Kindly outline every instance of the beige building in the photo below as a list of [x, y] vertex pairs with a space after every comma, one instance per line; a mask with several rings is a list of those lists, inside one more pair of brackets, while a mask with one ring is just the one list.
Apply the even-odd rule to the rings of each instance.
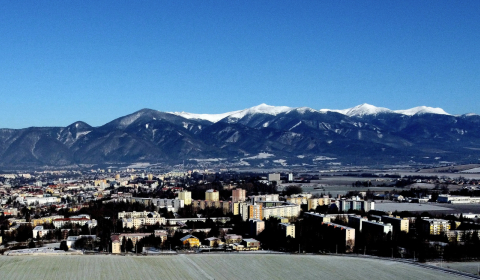
[[314, 210], [319, 206], [330, 205], [330, 199], [328, 196], [324, 196], [321, 198], [310, 198], [307, 200], [308, 210], [308, 211], [313, 210]]
[[191, 205], [192, 203], [191, 192], [189, 191], [183, 191], [178, 193], [178, 199], [183, 200], [184, 200], [184, 205]]
[[195, 209], [205, 209], [206, 207], [215, 208], [221, 208], [224, 214], [231, 212], [232, 212], [232, 203], [229, 201], [213, 201], [197, 200], [193, 200], [192, 203], [192, 207]]
[[218, 191], [213, 189], [210, 189], [205, 192], [205, 201], [219, 201], [219, 193]]
[[241, 202], [245, 201], [246, 199], [246, 190], [242, 189], [236, 189], [232, 190], [232, 203]]
[[337, 240], [344, 242], [348, 253], [352, 251], [354, 246], [355, 246], [355, 229], [337, 224], [331, 223], [324, 223], [326, 222], [322, 223], [322, 228], [330, 233], [337, 238]]
[[261, 220], [257, 219], [251, 219], [249, 220], [250, 228], [250, 235], [252, 236], [256, 236], [262, 232], [265, 228], [265, 222]]
[[285, 223], [281, 223], [280, 222], [279, 227], [285, 235], [286, 237], [291, 236], [289, 237], [295, 238], [295, 225], [293, 224]]

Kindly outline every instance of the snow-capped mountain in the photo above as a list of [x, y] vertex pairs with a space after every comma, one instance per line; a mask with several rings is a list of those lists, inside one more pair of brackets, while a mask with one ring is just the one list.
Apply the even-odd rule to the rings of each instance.
[[332, 109], [318, 109], [318, 110], [307, 107], [302, 107], [296, 108], [284, 106], [272, 106], [263, 103], [257, 106], [241, 110], [218, 114], [199, 114], [184, 112], [173, 112], [171, 113], [188, 119], [200, 119], [209, 121], [214, 123], [226, 118], [227, 118], [231, 121], [241, 119], [248, 115], [263, 114], [275, 116], [281, 113], [289, 112], [294, 110], [300, 113], [309, 112], [319, 112], [323, 113], [332, 112], [339, 113], [351, 117], [375, 116], [375, 115], [387, 113], [398, 114], [410, 116], [418, 114], [433, 114], [450, 115], [440, 108], [434, 108], [425, 106], [421, 106], [404, 110], [391, 110], [387, 108], [378, 107], [365, 103], [351, 108], [338, 110]]
[[[438, 159], [471, 162], [480, 160], [480, 116], [473, 114], [457, 116], [450, 115], [441, 109], [422, 106], [405, 110], [395, 110], [364, 104], [343, 110], [300, 108], [262, 104], [251, 108], [220, 114], [171, 113], [148, 109], [144, 109], [114, 120], [100, 127], [92, 127], [80, 121], [66, 127], [13, 129], [0, 129], [0, 167], [24, 166], [148, 162], [176, 162], [193, 159], [221, 158], [246, 165], [258, 160], [262, 164], [269, 164], [295, 162], [299, 164], [324, 164], [323, 159], [335, 159], [346, 164], [393, 163], [416, 161], [434, 161]], [[259, 158], [254, 155], [268, 154], [273, 156], [266, 158]]]

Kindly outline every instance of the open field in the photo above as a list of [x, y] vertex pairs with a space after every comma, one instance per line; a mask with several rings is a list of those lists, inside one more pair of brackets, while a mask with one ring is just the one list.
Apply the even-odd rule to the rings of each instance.
[[7, 257], [0, 255], [0, 271], [1, 279], [165, 279], [320, 279], [434, 279], [459, 279], [461, 278], [440, 271], [428, 269], [408, 264], [391, 261], [374, 259], [333, 256], [293, 255], [236, 254], [211, 254], [203, 255], [152, 256], [145, 257], [121, 256], [42, 256]]
[[443, 204], [421, 203], [403, 203], [393, 202], [386, 200], [388, 201], [375, 201], [375, 210], [384, 211], [388, 211], [392, 212], [397, 211], [410, 211], [414, 212], [443, 211], [449, 212], [449, 211], [453, 212], [455, 210], [449, 207], [452, 204]]
[[476, 274], [477, 275], [479, 269], [480, 263], [480, 262], [441, 262], [443, 263], [435, 262], [430, 262], [428, 264], [437, 266], [456, 270], [472, 274]]
[[392, 212], [397, 211], [424, 212], [430, 212], [433, 214], [444, 214], [467, 213], [480, 213], [480, 204], [456, 204], [434, 203], [404, 203], [392, 202], [387, 200], [381, 201], [377, 200], [375, 203], [375, 210], [384, 211], [388, 211]]

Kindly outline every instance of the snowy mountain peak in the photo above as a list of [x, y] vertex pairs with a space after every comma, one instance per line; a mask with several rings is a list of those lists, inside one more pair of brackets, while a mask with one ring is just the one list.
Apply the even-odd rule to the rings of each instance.
[[418, 114], [426, 114], [428, 113], [433, 114], [450, 115], [440, 108], [434, 108], [425, 106], [421, 106], [405, 110], [391, 110], [387, 108], [379, 107], [365, 103], [352, 108], [339, 110], [325, 109], [316, 110], [308, 107], [299, 107], [273, 106], [262, 103], [262, 104], [249, 108], [241, 110], [218, 114], [197, 114], [185, 112], [170, 112], [173, 114], [189, 119], [198, 119], [207, 120], [214, 123], [219, 121], [222, 119], [227, 118], [232, 121], [243, 118], [248, 115], [261, 114], [266, 114], [274, 116], [291, 111], [296, 111], [303, 114], [307, 112], [317, 112], [321, 113], [334, 112], [342, 114], [351, 117], [375, 116], [376, 115], [385, 113], [400, 114], [411, 116]]
[[263, 103], [263, 104], [242, 110], [228, 116], [230, 118], [240, 119], [247, 115], [256, 114], [266, 114], [275, 116], [281, 113], [287, 112], [295, 108], [284, 106], [273, 106]]
[[365, 103], [363, 104], [362, 104], [346, 110], [341, 111], [345, 111], [344, 115], [350, 116], [354, 116], [361, 117], [365, 115], [376, 115], [382, 113], [388, 113], [392, 112], [391, 110], [386, 108], [378, 107]]
[[170, 113], [188, 119], [197, 119], [206, 120], [215, 123], [219, 121], [224, 118], [236, 113], [240, 112], [242, 111], [232, 111], [234, 112], [230, 112], [218, 114], [197, 114], [185, 112], [172, 112]]
[[428, 114], [432, 114], [451, 115], [447, 113], [443, 110], [444, 109], [424, 106], [421, 106], [417, 107], [405, 110], [397, 110], [393, 112], [397, 113], [402, 114], [410, 116], [424, 114], [430, 113]]

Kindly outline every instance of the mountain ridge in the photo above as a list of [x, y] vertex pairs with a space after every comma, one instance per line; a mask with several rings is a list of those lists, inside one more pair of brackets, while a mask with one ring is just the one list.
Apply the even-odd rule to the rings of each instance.
[[[136, 162], [194, 162], [199, 159], [222, 158], [232, 164], [265, 166], [280, 163], [284, 165], [331, 165], [330, 160], [313, 160], [317, 159], [334, 158], [342, 165], [383, 163], [387, 164], [411, 162], [430, 163], [441, 161], [453, 161], [476, 162], [480, 160], [480, 116], [474, 114], [450, 115], [442, 109], [423, 106], [405, 110], [392, 110], [371, 105], [365, 103], [346, 110], [315, 109], [304, 107], [271, 106], [264, 104], [241, 110], [220, 114], [171, 113], [150, 109], [142, 109], [118, 118], [98, 127], [93, 127], [81, 121], [75, 122], [65, 127], [34, 127], [22, 129], [0, 129], [0, 167], [23, 166], [64, 166], [74, 164], [100, 164], [113, 163], [126, 164]], [[261, 154], [270, 154], [271, 158], [255, 157]]]

